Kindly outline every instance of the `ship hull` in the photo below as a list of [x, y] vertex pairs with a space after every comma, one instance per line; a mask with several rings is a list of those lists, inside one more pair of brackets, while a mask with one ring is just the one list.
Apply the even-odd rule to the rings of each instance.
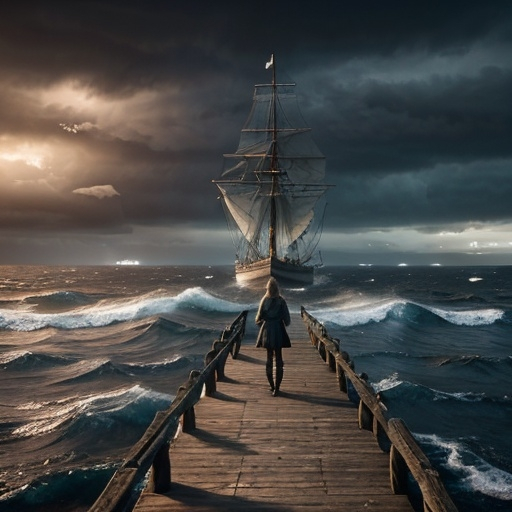
[[275, 278], [280, 284], [297, 285], [308, 285], [313, 283], [314, 275], [314, 268], [310, 266], [305, 266], [283, 261], [276, 258], [267, 258], [249, 264], [243, 265], [237, 264], [235, 269], [237, 282], [244, 284], [264, 282], [271, 276]]

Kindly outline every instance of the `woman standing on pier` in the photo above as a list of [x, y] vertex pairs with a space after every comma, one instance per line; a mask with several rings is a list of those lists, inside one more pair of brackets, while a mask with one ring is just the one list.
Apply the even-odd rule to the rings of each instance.
[[[257, 347], [263, 347], [267, 349], [266, 373], [273, 396], [277, 396], [283, 377], [283, 369], [284, 365], [282, 357], [282, 348], [292, 347], [285, 326], [290, 325], [290, 316], [287, 304], [283, 297], [281, 297], [278, 284], [275, 278], [271, 277], [266, 286], [266, 292], [262, 299], [255, 319], [260, 328], [256, 344]], [[275, 355], [276, 365], [276, 379], [274, 384], [273, 373], [273, 360]]]

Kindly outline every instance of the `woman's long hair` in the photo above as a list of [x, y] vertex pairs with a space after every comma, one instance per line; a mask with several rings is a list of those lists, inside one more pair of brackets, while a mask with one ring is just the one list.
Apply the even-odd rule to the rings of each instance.
[[267, 297], [275, 298], [280, 296], [279, 286], [277, 281], [274, 277], [270, 277], [270, 278], [267, 283], [266, 288], [266, 293]]

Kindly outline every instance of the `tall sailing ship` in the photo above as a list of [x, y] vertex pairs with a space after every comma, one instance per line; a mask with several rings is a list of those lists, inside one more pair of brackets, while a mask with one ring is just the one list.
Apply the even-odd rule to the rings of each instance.
[[272, 84], [255, 85], [252, 109], [248, 119], [242, 130], [238, 148], [235, 154], [224, 154], [224, 169], [220, 179], [214, 181], [221, 193], [222, 202], [236, 251], [235, 269], [237, 281], [246, 282], [273, 276], [280, 282], [291, 284], [312, 284], [314, 276], [314, 267], [319, 265], [316, 249], [320, 238], [323, 215], [315, 215], [315, 209], [329, 186], [323, 183], [325, 168], [325, 158], [311, 138], [310, 128], [306, 127], [298, 106], [294, 83], [277, 83], [276, 78], [276, 62], [273, 54], [265, 68], [272, 70]]

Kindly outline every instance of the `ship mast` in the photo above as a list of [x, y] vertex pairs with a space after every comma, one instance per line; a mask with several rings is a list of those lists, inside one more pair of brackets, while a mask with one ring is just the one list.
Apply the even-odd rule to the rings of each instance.
[[270, 208], [269, 241], [269, 257], [275, 257], [277, 253], [276, 234], [276, 200], [275, 198], [278, 192], [278, 176], [279, 172], [278, 168], [277, 147], [277, 95], [276, 72], [276, 67], [274, 53], [271, 57], [272, 69], [272, 144], [271, 167], [270, 171], [272, 183], [271, 185]]

